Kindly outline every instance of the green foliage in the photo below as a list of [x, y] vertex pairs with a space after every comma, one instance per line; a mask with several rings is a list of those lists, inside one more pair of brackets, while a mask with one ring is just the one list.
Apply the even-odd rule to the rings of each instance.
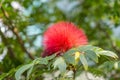
[[2, 80], [9, 76], [9, 77], [14, 75], [14, 74], [16, 70], [17, 69], [12, 68], [14, 69], [11, 69], [8, 73], [4, 73], [1, 75], [0, 76], [0, 80]]
[[96, 62], [97, 64], [98, 62], [98, 58], [95, 52], [91, 50], [86, 50], [85, 52], [87, 57]]
[[72, 50], [67, 51], [63, 56], [66, 62], [69, 64], [75, 65], [75, 59], [74, 55], [76, 51], [75, 49], [70, 49]]
[[62, 57], [58, 57], [53, 64], [54, 66], [54, 70], [56, 68], [60, 68], [58, 69], [62, 72], [60, 73], [64, 73], [66, 70], [66, 68], [67, 66], [65, 61]]
[[16, 80], [20, 80], [20, 77], [22, 73], [31, 68], [34, 64], [28, 64], [23, 66], [16, 72], [15, 76]]
[[110, 51], [99, 51], [98, 53], [99, 55], [103, 55], [115, 58], [118, 58], [118, 56], [114, 53]]
[[[43, 65], [47, 65], [49, 60], [53, 59], [55, 57], [55, 55], [53, 55], [45, 58], [38, 58], [33, 61], [32, 61], [32, 63], [29, 64], [27, 64], [23, 66], [18, 69], [17, 72], [15, 73], [15, 78], [16, 78], [16, 80], [20, 80], [21, 78], [20, 78], [25, 71], [27, 71], [27, 80], [29, 80], [29, 77], [32, 72], [34, 65], [37, 65], [37, 64], [43, 64]], [[27, 70], [28, 70], [28, 71]]]
[[[15, 75], [17, 75], [16, 78], [20, 78], [24, 79], [25, 78], [28, 80], [37, 80], [41, 79], [41, 80], [45, 77], [43, 77], [44, 73], [53, 73], [58, 69], [65, 74], [66, 74], [67, 71], [76, 69], [76, 74], [79, 73], [83, 72], [85, 70], [92, 73], [97, 76], [102, 76], [106, 79], [113, 80], [119, 80], [120, 76], [117, 77], [115, 76], [120, 74], [120, 59], [119, 61], [120, 53], [120, 35], [119, 31], [120, 27], [120, 1], [118, 0], [83, 0], [29, 0], [0, 0], [0, 80], [8, 80], [15, 79]], [[61, 56], [57, 57], [53, 56], [42, 58], [40, 56], [43, 51], [41, 38], [44, 32], [49, 25], [59, 21], [69, 21], [74, 23], [84, 30], [88, 38], [89, 42], [90, 45], [88, 45], [71, 49]], [[63, 80], [63, 78], [66, 80], [70, 80], [70, 78], [66, 77], [62, 74], [56, 78], [59, 79]], [[33, 60], [32, 61], [25, 50], [26, 49], [35, 59]], [[3, 56], [4, 51], [7, 47], [7, 53], [3, 59], [1, 59], [2, 54]], [[18, 31], [15, 34], [14, 31]], [[19, 35], [19, 38], [15, 35]], [[15, 7], [17, 6], [17, 3], [19, 7]], [[13, 30], [10, 28], [14, 28]], [[23, 44], [19, 43], [23, 42]], [[96, 46], [91, 46], [94, 45]], [[100, 47], [95, 47], [98, 46]], [[77, 76], [79, 75], [74, 75]]]
[[[67, 67], [70, 67], [69, 63], [70, 64], [72, 65], [70, 66], [73, 66], [72, 70], [74, 71], [75, 68], [77, 71], [77, 66], [79, 66], [79, 64], [80, 63], [76, 63], [77, 59], [74, 58], [76, 58], [76, 54], [75, 56], [76, 52], [78, 52], [78, 50], [80, 55], [78, 55], [79, 59], [79, 62], [81, 62], [81, 64], [83, 64], [84, 69], [87, 70], [88, 70], [88, 62], [87, 57], [96, 62], [98, 62], [98, 57], [100, 57], [100, 55], [112, 57], [112, 58], [116, 59], [118, 58], [116, 54], [115, 53], [106, 51], [100, 48], [88, 45], [88, 47], [86, 44], [86, 46], [75, 48], [72, 49], [68, 51], [62, 56], [56, 57], [55, 59], [55, 55], [50, 56], [48, 57], [42, 58], [38, 58], [33, 61], [31, 62], [33, 63], [27, 64], [19, 68], [15, 74], [15, 76], [16, 80], [20, 80], [21, 75], [26, 71], [27, 71], [27, 80], [29, 80], [29, 77], [32, 72], [33, 68], [35, 67], [32, 67], [38, 64], [41, 65], [45, 65], [49, 64], [48, 61], [54, 59], [52, 60], [56, 60], [52, 63], [53, 65], [54, 66], [52, 70], [55, 70], [56, 68], [59, 69], [63, 77], [60, 77], [63, 79], [65, 74], [67, 71]], [[104, 64], [103, 66], [105, 69], [106, 65], [106, 64]], [[85, 52], [81, 52], [80, 50], [84, 51]], [[105, 52], [108, 52], [107, 55]], [[95, 52], [96, 50], [97, 52], [97, 53]], [[108, 65], [110, 66], [109, 63]], [[104, 52], [102, 52], [103, 50]], [[84, 50], [83, 49], [84, 47]], [[96, 55], [97, 54], [99, 55]]]
[[80, 60], [83, 65], [85, 70], [89, 69], [88, 68], [88, 64], [86, 59], [84, 55], [85, 54], [81, 54], [80, 56]]

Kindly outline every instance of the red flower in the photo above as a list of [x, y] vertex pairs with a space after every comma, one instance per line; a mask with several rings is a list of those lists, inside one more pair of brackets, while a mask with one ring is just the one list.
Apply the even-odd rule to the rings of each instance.
[[82, 29], [78, 29], [75, 25], [69, 22], [59, 22], [57, 23], [56, 23], [49, 27], [44, 34], [43, 39], [43, 43], [44, 51], [42, 55], [42, 57], [49, 56], [56, 53], [57, 54], [59, 55], [62, 54], [68, 50], [74, 47], [76, 47], [84, 45], [88, 43], [87, 40], [87, 38]]

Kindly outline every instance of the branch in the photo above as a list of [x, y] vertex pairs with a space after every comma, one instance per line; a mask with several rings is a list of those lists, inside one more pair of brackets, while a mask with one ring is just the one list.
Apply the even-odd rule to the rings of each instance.
[[19, 33], [16, 27], [15, 27], [10, 19], [8, 14], [4, 9], [0, 3], [0, 6], [1, 10], [4, 15], [5, 18], [7, 19], [10, 26], [7, 27], [15, 34], [20, 45], [22, 49], [29, 57], [29, 58], [34, 59], [34, 57], [30, 54], [32, 53], [28, 52], [24, 45], [24, 43], [22, 39], [21, 38], [18, 33]]

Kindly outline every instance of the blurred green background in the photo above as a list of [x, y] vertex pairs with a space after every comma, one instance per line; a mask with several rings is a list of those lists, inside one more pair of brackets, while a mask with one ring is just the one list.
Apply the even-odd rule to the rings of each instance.
[[[42, 37], [43, 33], [49, 25], [50, 25], [59, 21], [67, 21], [72, 22], [75, 24], [79, 27], [83, 28], [89, 40], [89, 44], [95, 45], [107, 50], [115, 51], [120, 58], [120, 0], [0, 0], [0, 74], [9, 72], [10, 70], [15, 68], [20, 65], [28, 63], [31, 61], [30, 54], [29, 57], [27, 53], [29, 53], [35, 58], [40, 57], [41, 54], [43, 49], [42, 48]], [[120, 73], [118, 69], [116, 72], [115, 70], [115, 75], [119, 75]], [[117, 80], [115, 76], [110, 75], [112, 76], [110, 79]], [[119, 79], [120, 76], [117, 77]], [[102, 62], [98, 64], [100, 64], [103, 62], [101, 61]], [[110, 73], [112, 70], [111, 68]]]

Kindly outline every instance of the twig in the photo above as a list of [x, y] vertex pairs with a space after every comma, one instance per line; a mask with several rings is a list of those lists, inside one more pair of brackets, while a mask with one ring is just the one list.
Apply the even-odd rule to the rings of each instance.
[[73, 74], [73, 80], [75, 80], [76, 71], [74, 69]]
[[8, 14], [4, 9], [0, 3], [0, 6], [1, 10], [4, 15], [4, 17], [8, 20], [9, 24], [8, 28], [15, 34], [20, 45], [23, 51], [27, 53], [26, 54], [30, 57], [28, 58], [34, 59], [34, 57], [30, 54], [32, 53], [28, 52], [24, 45], [24, 43], [20, 36], [19, 36], [17, 28], [13, 25], [12, 21], [9, 19], [9, 15]]
[[73, 68], [73, 80], [75, 80], [76, 74], [76, 70], [74, 66]]

